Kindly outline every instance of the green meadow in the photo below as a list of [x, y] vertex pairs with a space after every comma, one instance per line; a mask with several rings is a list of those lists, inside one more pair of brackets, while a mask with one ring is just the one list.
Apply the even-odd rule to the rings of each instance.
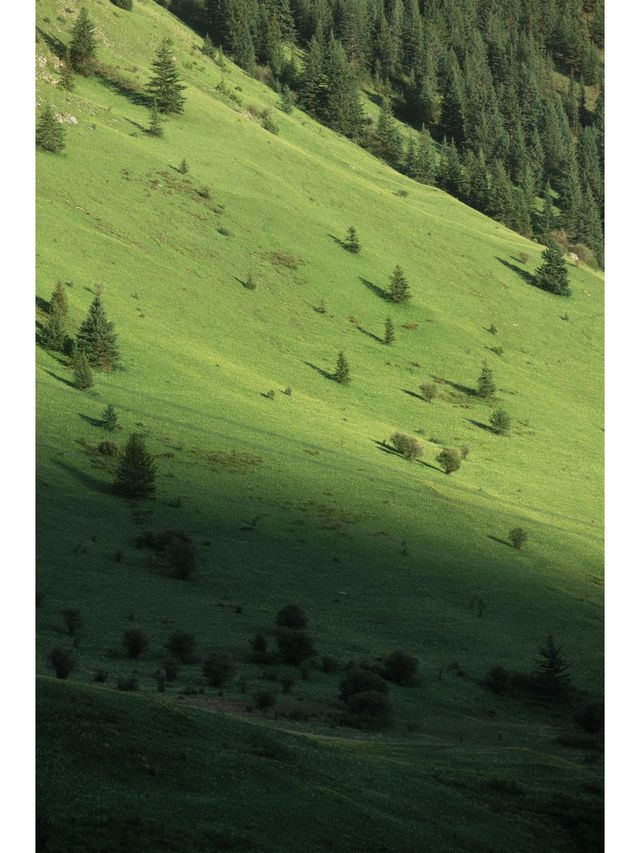
[[[80, 2], [38, 0], [37, 100], [70, 117], [63, 154], [37, 153], [37, 322], [57, 281], [65, 281], [75, 333], [98, 289], [118, 333], [123, 365], [79, 392], [64, 356], [37, 348], [38, 637], [42, 841], [45, 850], [360, 850], [517, 851], [597, 849], [552, 811], [589, 812], [603, 772], [599, 752], [559, 746], [555, 737], [575, 730], [571, 715], [491, 694], [477, 683], [492, 664], [528, 671], [546, 634], [553, 633], [570, 663], [573, 682], [589, 699], [601, 697], [603, 653], [603, 281], [600, 273], [570, 263], [572, 297], [563, 300], [530, 285], [543, 249], [441, 192], [409, 180], [299, 111], [279, 112], [277, 94], [226, 60], [224, 69], [201, 54], [201, 39], [152, 0], [136, 0], [131, 13], [99, 0], [87, 4], [97, 29], [101, 74], [61, 89], [56, 51], [66, 44]], [[421, 686], [391, 689], [395, 725], [375, 734], [333, 725], [340, 675], [312, 669], [307, 678], [290, 669], [297, 682], [268, 715], [244, 710], [254, 691], [274, 688], [263, 667], [248, 663], [249, 641], [257, 630], [271, 630], [276, 610], [292, 601], [304, 607], [318, 653], [347, 662], [404, 650], [420, 659]], [[164, 36], [171, 37], [188, 98], [184, 114], [166, 121], [162, 139], [148, 136], [149, 110], [139, 101], [157, 46]], [[185, 666], [160, 697], [155, 679], [170, 632], [193, 632], [199, 655], [220, 649], [237, 659], [237, 675], [223, 693], [201, 686], [199, 664]], [[112, 462], [96, 450], [107, 437], [123, 447], [130, 432], [143, 432], [158, 467], [156, 498], [136, 503], [112, 493]], [[145, 530], [184, 530], [197, 546], [198, 566], [190, 581], [177, 581], [151, 565], [134, 541]], [[78, 607], [84, 622], [71, 678], [56, 683], [46, 659], [52, 647], [72, 647], [59, 611]], [[412, 464], [384, 446], [397, 430], [422, 440], [425, 454]], [[404, 306], [383, 298], [396, 263], [405, 270], [413, 298]], [[120, 654], [122, 631], [143, 628], [151, 645], [137, 662]], [[460, 470], [447, 477], [435, 460], [441, 448], [469, 446]], [[498, 404], [487, 403], [473, 394], [484, 361], [494, 371]], [[506, 407], [514, 422], [510, 436], [497, 436], [488, 425], [495, 405]], [[353, 381], [345, 387], [331, 380], [339, 350], [347, 356]], [[105, 434], [98, 422], [107, 403], [120, 413], [119, 431]], [[357, 228], [363, 251], [353, 256], [339, 244], [351, 224]], [[522, 552], [511, 547], [506, 534], [518, 525], [530, 534]], [[140, 681], [137, 693], [115, 692], [116, 679], [133, 675]], [[440, 396], [430, 404], [420, 399], [419, 385], [435, 380]], [[265, 131], [255, 114], [270, 108], [280, 134]], [[381, 343], [387, 315], [396, 326], [393, 346]], [[110, 672], [106, 684], [91, 683], [99, 667]], [[518, 793], [501, 790], [495, 779], [515, 783]]]

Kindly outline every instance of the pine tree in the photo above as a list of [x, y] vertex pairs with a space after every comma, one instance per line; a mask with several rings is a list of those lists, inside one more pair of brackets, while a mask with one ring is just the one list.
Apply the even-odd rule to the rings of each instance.
[[390, 101], [385, 98], [378, 120], [374, 137], [374, 153], [394, 168], [399, 169], [403, 159], [403, 150], [402, 137], [393, 117]]
[[47, 321], [46, 326], [42, 329], [41, 338], [42, 345], [47, 349], [53, 351], [63, 351], [66, 338], [66, 330], [63, 316], [56, 313], [51, 313]]
[[172, 43], [167, 37], [161, 43], [152, 66], [153, 76], [147, 87], [148, 92], [158, 111], [163, 114], [176, 113], [182, 113], [184, 109], [185, 97], [181, 94], [186, 87], [180, 82], [175, 59], [171, 51]]
[[335, 381], [341, 384], [348, 384], [350, 381], [350, 370], [344, 354], [341, 350], [338, 355], [335, 373], [334, 376]]
[[207, 33], [204, 38], [202, 47], [201, 48], [203, 55], [211, 59], [213, 59], [215, 55], [215, 48], [213, 43], [208, 33]]
[[80, 352], [74, 359], [74, 386], [80, 390], [84, 390], [93, 386], [93, 375], [89, 361], [85, 354]]
[[147, 450], [143, 436], [138, 433], [132, 433], [129, 438], [116, 472], [114, 483], [116, 491], [131, 498], [142, 499], [151, 497], [155, 490], [156, 465], [152, 457]]
[[352, 253], [359, 253], [361, 250], [361, 245], [354, 226], [350, 226], [345, 239], [343, 242], [343, 247], [348, 251]]
[[51, 105], [46, 105], [42, 111], [36, 129], [36, 145], [43, 150], [54, 153], [58, 153], [64, 149], [65, 145], [65, 141], [64, 137], [65, 133], [64, 126], [58, 121]]
[[486, 399], [490, 399], [494, 397], [496, 391], [496, 387], [491, 369], [485, 364], [482, 369], [477, 384], [477, 396]]
[[96, 50], [95, 26], [89, 17], [86, 7], [82, 7], [74, 24], [71, 33], [71, 40], [69, 46], [69, 54], [73, 69], [84, 76], [89, 76], [93, 69]]
[[148, 131], [149, 135], [157, 137], [162, 137], [164, 133], [161, 115], [157, 107], [155, 99], [151, 107], [150, 118], [150, 122]]
[[115, 430], [118, 424], [118, 413], [112, 404], [108, 404], [104, 410], [101, 417], [103, 428], [109, 431]]
[[324, 120], [332, 129], [350, 138], [355, 138], [360, 134], [363, 123], [363, 115], [357, 79], [349, 65], [342, 45], [331, 35], [324, 63], [324, 70], [327, 85]]
[[60, 85], [66, 90], [70, 92], [75, 88], [75, 84], [73, 74], [73, 65], [72, 63], [70, 49], [67, 48], [64, 61], [61, 68], [60, 77]]
[[49, 303], [49, 312], [51, 315], [56, 314], [60, 316], [63, 321], [67, 319], [69, 310], [65, 285], [59, 281], [53, 291]]
[[542, 264], [536, 271], [535, 280], [538, 287], [556, 295], [567, 296], [571, 295], [567, 265], [563, 252], [558, 243], [552, 243], [542, 252]]
[[78, 352], [86, 355], [91, 365], [103, 369], [111, 369], [116, 365], [120, 358], [118, 345], [113, 323], [108, 321], [102, 304], [101, 296], [96, 296], [91, 305], [88, 314], [77, 335], [77, 346]]
[[189, 172], [189, 167], [187, 162], [185, 158], [184, 157], [178, 167], [178, 171], [182, 174], [185, 175]]
[[539, 650], [539, 657], [536, 662], [535, 677], [542, 692], [551, 700], [557, 700], [565, 698], [571, 684], [569, 672], [569, 667], [560, 647], [556, 645], [553, 637], [549, 635], [545, 643]]
[[395, 338], [395, 332], [393, 324], [389, 316], [385, 319], [384, 345], [390, 345], [394, 342]]
[[284, 113], [289, 114], [292, 112], [294, 105], [293, 95], [290, 88], [286, 83], [282, 87], [279, 105], [280, 108]]
[[499, 408], [494, 411], [490, 417], [490, 424], [496, 434], [501, 435], [507, 435], [511, 428], [511, 418], [505, 409]]
[[396, 266], [390, 278], [390, 286], [389, 295], [391, 300], [396, 303], [403, 303], [408, 301], [410, 297], [409, 285], [400, 266]]

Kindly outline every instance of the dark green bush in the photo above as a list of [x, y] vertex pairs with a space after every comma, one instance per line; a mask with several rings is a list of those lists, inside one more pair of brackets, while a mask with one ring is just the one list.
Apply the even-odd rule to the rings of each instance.
[[418, 669], [418, 659], [405, 652], [398, 650], [391, 654], [384, 662], [384, 677], [388, 680], [402, 686], [408, 686], [415, 683]]
[[207, 657], [202, 666], [202, 672], [209, 686], [214, 687], [220, 687], [226, 683], [233, 675], [235, 668], [232, 659], [229, 655], [224, 653], [214, 652]]
[[298, 630], [294, 630], [284, 627], [280, 627], [277, 632], [276, 639], [281, 660], [285, 663], [298, 666], [304, 661], [313, 656], [315, 652], [313, 641], [306, 632]]
[[55, 673], [57, 679], [66, 679], [75, 667], [75, 662], [71, 653], [66, 650], [57, 647], [52, 649], [48, 656], [49, 662]]
[[488, 672], [484, 680], [484, 685], [498, 695], [503, 695], [508, 692], [510, 685], [510, 676], [506, 669], [500, 665], [494, 665]]
[[60, 612], [62, 612], [63, 619], [67, 628], [69, 635], [74, 636], [82, 629], [82, 619], [80, 611], [75, 608], [66, 608]]
[[308, 623], [307, 617], [302, 608], [295, 604], [289, 604], [281, 609], [276, 616], [276, 624], [280, 627], [288, 628], [294, 630], [302, 630], [306, 628]]
[[194, 662], [194, 657], [195, 639], [192, 634], [184, 632], [174, 632], [168, 639], [165, 647], [170, 655], [182, 663], [186, 664]]
[[276, 695], [271, 691], [266, 690], [264, 691], [260, 691], [254, 694], [254, 701], [257, 709], [264, 711], [272, 707], [276, 704]]
[[127, 656], [132, 659], [137, 659], [147, 649], [149, 644], [147, 636], [141, 628], [131, 628], [124, 631], [122, 638], [123, 645], [125, 649]]
[[378, 692], [387, 695], [389, 691], [388, 683], [377, 674], [366, 669], [358, 668], [350, 670], [340, 684], [340, 698], [346, 702], [353, 696], [360, 693]]

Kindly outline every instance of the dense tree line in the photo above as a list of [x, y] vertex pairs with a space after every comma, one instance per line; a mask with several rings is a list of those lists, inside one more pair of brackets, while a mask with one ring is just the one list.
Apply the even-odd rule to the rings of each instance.
[[[170, 0], [170, 9], [207, 34], [251, 74], [257, 64], [270, 67], [276, 86], [292, 88], [300, 106], [333, 129], [356, 140], [417, 181], [436, 184], [467, 203], [521, 233], [547, 241], [551, 231], [565, 234], [566, 241], [588, 245], [598, 263], [603, 264], [603, 161], [604, 113], [602, 48], [604, 43], [603, 0]], [[383, 105], [378, 123], [367, 122], [360, 107], [359, 88], [365, 82], [374, 87]], [[294, 43], [304, 50], [304, 65], [292, 61], [286, 43]], [[408, 140], [403, 139], [395, 118], [402, 119], [413, 129]]]

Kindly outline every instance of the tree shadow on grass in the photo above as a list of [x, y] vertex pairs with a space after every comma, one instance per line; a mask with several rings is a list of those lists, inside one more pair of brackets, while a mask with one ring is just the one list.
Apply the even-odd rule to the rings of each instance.
[[148, 128], [133, 120], [125, 116], [125, 120], [132, 125], [142, 132], [148, 135], [151, 135]]
[[97, 419], [89, 416], [79, 412], [79, 417], [86, 422], [95, 427], [102, 427], [104, 422], [100, 419]]
[[335, 381], [335, 376], [331, 373], [310, 362], [306, 361], [303, 363], [317, 372], [325, 378], [330, 380]]
[[457, 383], [450, 381], [432, 374], [432, 378], [438, 383], [444, 384], [456, 390], [469, 396], [476, 397], [477, 395], [476, 390], [468, 386]]
[[126, 98], [133, 104], [147, 107], [151, 107], [151, 100], [147, 94], [141, 90], [138, 84], [123, 77], [115, 68], [97, 62], [94, 71], [94, 75], [103, 85]]
[[345, 248], [345, 245], [342, 239], [339, 238], [332, 234], [328, 234], [329, 237], [338, 245], [342, 248]]
[[41, 297], [37, 296], [36, 295], [35, 300], [37, 308], [46, 313], [48, 313], [50, 309], [50, 303], [46, 300]]
[[361, 282], [372, 292], [377, 296], [384, 301], [388, 302], [392, 301], [388, 291], [382, 288], [378, 285], [362, 277], [359, 277]]
[[402, 389], [402, 392], [409, 396], [419, 400], [422, 402], [425, 402], [424, 398], [418, 393], [407, 389]]
[[468, 422], [476, 427], [481, 429], [494, 435], [494, 431], [491, 426], [473, 419], [467, 418], [467, 422]]
[[59, 381], [65, 385], [71, 388], [76, 388], [73, 382], [65, 378], [58, 375], [52, 371], [45, 368], [43, 371], [55, 379]]
[[[403, 459], [405, 459], [404, 455], [384, 441], [373, 440], [374, 443], [380, 451], [397, 457]], [[443, 473], [441, 469], [419, 458], [418, 458], [413, 461], [415, 463], [434, 470], [439, 473]]]
[[57, 57], [57, 58], [62, 59], [66, 57], [66, 45], [54, 36], [46, 32], [40, 28], [36, 26], [36, 33], [48, 46]]
[[502, 258], [496, 256], [496, 260], [512, 271], [516, 273], [529, 285], [536, 286], [536, 280], [534, 275], [526, 270]]
[[116, 494], [111, 483], [107, 483], [91, 475], [91, 474], [65, 462], [58, 460], [54, 460], [55, 464], [60, 468], [73, 476], [91, 490], [104, 494]]
[[514, 548], [513, 547], [512, 543], [508, 541], [490, 534], [489, 533], [488, 538], [497, 543], [500, 544], [504, 545], [510, 548]]
[[378, 343], [383, 344], [384, 340], [380, 337], [361, 326], [356, 324], [356, 328], [357, 330]]

